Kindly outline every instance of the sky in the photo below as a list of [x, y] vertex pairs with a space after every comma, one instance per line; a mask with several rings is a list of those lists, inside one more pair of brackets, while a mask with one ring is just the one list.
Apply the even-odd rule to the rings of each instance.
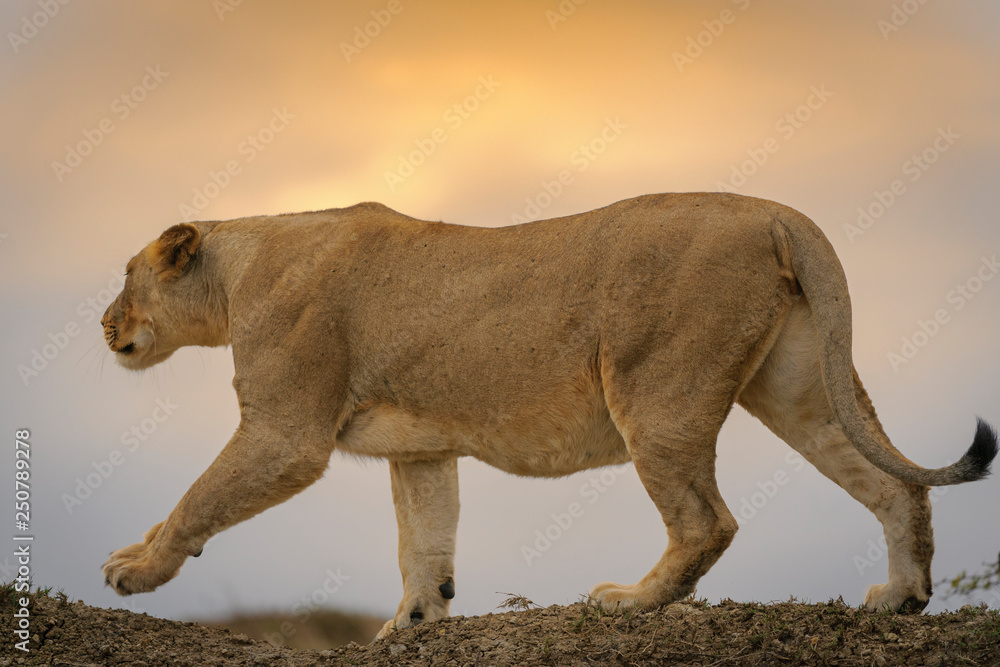
[[[118, 290], [127, 260], [174, 222], [313, 210], [375, 200], [414, 217], [494, 227], [580, 212], [644, 193], [724, 190], [776, 200], [806, 213], [826, 232], [841, 258], [853, 293], [855, 362], [891, 439], [908, 457], [931, 468], [953, 461], [970, 444], [977, 414], [1000, 425], [1000, 283], [996, 185], [1000, 178], [1000, 8], [990, 3], [845, 0], [837, 3], [553, 0], [494, 3], [403, 1], [270, 3], [215, 0], [151, 3], [15, 1], [2, 4], [0, 150], [0, 299], [4, 315], [0, 409], [9, 449], [0, 463], [0, 492], [14, 494], [14, 433], [30, 430], [33, 579], [97, 606], [124, 607], [180, 620], [262, 610], [289, 613], [319, 605], [391, 616], [401, 595], [387, 463], [334, 457], [324, 478], [295, 498], [215, 537], [175, 580], [153, 593], [121, 599], [104, 587], [99, 569], [110, 551], [134, 543], [170, 510], [226, 443], [238, 423], [231, 350], [187, 348], [156, 369], [137, 374], [116, 367], [100, 336], [99, 316]], [[555, 481], [517, 478], [463, 459], [454, 614], [487, 614], [512, 592], [544, 605], [576, 601], [599, 581], [636, 582], [667, 546], [662, 522], [631, 467], [585, 472]], [[709, 600], [862, 600], [866, 586], [886, 581], [886, 559], [875, 518], [739, 408], [719, 435], [720, 490], [743, 529], [697, 590]], [[995, 560], [1000, 543], [1000, 479], [934, 491], [935, 581]], [[961, 606], [939, 586], [930, 611]], [[0, 578], [10, 578], [13, 546], [0, 554]], [[583, 508], [568, 526], [564, 516], [575, 502]]]

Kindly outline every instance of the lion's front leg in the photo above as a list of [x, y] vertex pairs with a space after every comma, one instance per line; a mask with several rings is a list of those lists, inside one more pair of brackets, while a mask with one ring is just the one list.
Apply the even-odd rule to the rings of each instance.
[[390, 466], [393, 497], [399, 529], [399, 561], [405, 593], [394, 618], [386, 623], [376, 638], [382, 638], [394, 630], [449, 616], [450, 601], [455, 595], [454, 572], [454, 558], [459, 508], [457, 459], [450, 458], [432, 461], [405, 462], [391, 461]]
[[156, 525], [144, 535], [144, 541], [113, 552], [102, 568], [106, 583], [121, 595], [149, 592], [175, 577], [188, 556], [198, 556], [210, 537], [289, 498], [321, 477], [326, 468], [333, 445], [321, 437], [259, 429], [244, 423], [216, 459], [191, 487], [166, 520]]

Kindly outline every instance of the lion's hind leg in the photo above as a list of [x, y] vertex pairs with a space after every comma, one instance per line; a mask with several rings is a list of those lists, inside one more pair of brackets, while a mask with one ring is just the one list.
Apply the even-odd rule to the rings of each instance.
[[737, 530], [737, 522], [724, 503], [715, 481], [715, 433], [705, 433], [698, 437], [676, 437], [665, 433], [636, 429], [627, 440], [640, 479], [662, 516], [668, 535], [668, 547], [653, 569], [634, 585], [623, 585], [607, 582], [598, 585], [589, 593], [592, 600], [607, 608], [621, 608], [633, 606], [652, 608], [684, 598], [692, 592], [697, 582], [719, 558], [731, 542]]
[[[666, 291], [656, 298], [626, 294], [617, 303], [613, 323], [601, 335], [600, 371], [605, 397], [612, 420], [624, 440], [641, 481], [661, 515], [669, 536], [667, 548], [652, 570], [633, 586], [603, 583], [593, 589], [590, 596], [600, 604], [615, 607], [635, 605], [649, 609], [686, 597], [732, 541], [739, 526], [720, 495], [715, 476], [716, 439], [739, 391], [765, 357], [794, 299], [784, 278], [780, 278], [769, 231], [764, 230], [757, 246], [750, 243], [731, 255], [727, 271], [742, 279], [714, 286], [705, 282], [702, 263], [681, 264], [670, 280], [656, 286]], [[684, 288], [691, 281], [700, 287], [696, 291]], [[771, 262], [775, 272], [759, 270]], [[725, 304], [718, 308], [706, 308], [706, 304]]]
[[652, 354], [643, 365], [630, 367], [612, 356], [604, 365], [604, 386], [612, 419], [625, 441], [641, 482], [660, 513], [668, 535], [667, 548], [655, 566], [635, 585], [623, 585], [607, 582], [594, 587], [589, 595], [594, 602], [609, 608], [639, 607], [652, 608], [684, 598], [692, 592], [697, 582], [719, 558], [731, 542], [737, 530], [737, 523], [720, 495], [715, 476], [716, 438], [732, 404], [728, 384], [700, 374], [702, 369], [693, 368], [683, 373], [667, 356], [671, 351], [661, 349]]
[[[872, 586], [867, 592], [865, 603], [868, 607], [897, 610], [920, 610], [926, 605], [931, 593], [930, 566], [933, 550], [928, 488], [900, 482], [869, 463], [848, 440], [834, 414], [822, 381], [816, 332], [808, 305], [801, 303], [794, 307], [774, 347], [759, 371], [743, 391], [738, 402], [810, 462], [823, 474], [872, 511], [882, 524], [888, 550], [889, 584]], [[879, 422], [855, 373], [859, 404], [875, 425]]]

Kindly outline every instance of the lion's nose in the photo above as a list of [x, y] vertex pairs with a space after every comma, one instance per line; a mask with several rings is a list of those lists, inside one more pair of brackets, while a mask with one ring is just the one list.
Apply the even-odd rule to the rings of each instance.
[[106, 310], [101, 318], [100, 322], [102, 326], [106, 328], [110, 321], [110, 311], [115, 306], [113, 302]]

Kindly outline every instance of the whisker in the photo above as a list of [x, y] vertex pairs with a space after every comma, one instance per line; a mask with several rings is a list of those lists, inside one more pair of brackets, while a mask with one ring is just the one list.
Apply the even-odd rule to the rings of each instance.
[[74, 368], [78, 368], [83, 361], [89, 357], [89, 362], [82, 377], [87, 378], [93, 369], [96, 362], [103, 358], [101, 349], [106, 350], [107, 348], [102, 341], [95, 341], [77, 360], [76, 364], [74, 364]]

